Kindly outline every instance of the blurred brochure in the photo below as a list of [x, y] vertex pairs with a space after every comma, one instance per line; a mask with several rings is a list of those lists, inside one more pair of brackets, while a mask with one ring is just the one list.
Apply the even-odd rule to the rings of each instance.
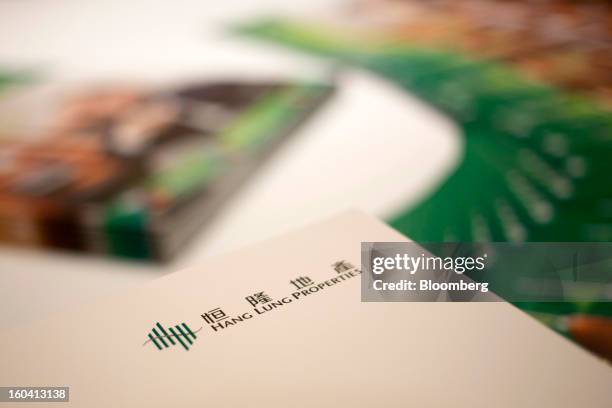
[[377, 220], [353, 210], [327, 220], [160, 279], [137, 291], [26, 327], [3, 332], [0, 338], [0, 385], [8, 387], [68, 387], [69, 405], [76, 407], [199, 407], [203, 406], [302, 407], [443, 406], [498, 407], [535, 406], [576, 407], [612, 407], [612, 368], [506, 303], [366, 303], [360, 301], [360, 242], [407, 241], [403, 236]]

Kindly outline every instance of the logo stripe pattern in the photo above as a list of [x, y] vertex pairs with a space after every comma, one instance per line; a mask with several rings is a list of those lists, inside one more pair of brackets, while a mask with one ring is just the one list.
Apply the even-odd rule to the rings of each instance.
[[193, 341], [197, 338], [196, 334], [192, 331], [186, 323], [182, 323], [173, 327], [170, 327], [166, 330], [158, 321], [155, 326], [148, 335], [148, 337], [158, 350], [162, 350], [169, 347], [177, 344], [177, 341], [185, 350], [189, 350], [189, 346], [193, 345]]

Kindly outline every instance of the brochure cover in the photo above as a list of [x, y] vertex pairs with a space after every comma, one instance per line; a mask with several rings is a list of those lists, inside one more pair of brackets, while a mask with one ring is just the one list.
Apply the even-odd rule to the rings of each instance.
[[[128, 407], [225, 407], [252, 406], [285, 407], [461, 406], [484, 407], [550, 406], [561, 407], [608, 407], [612, 405], [612, 371], [601, 361], [506, 302], [468, 303], [361, 302], [361, 242], [404, 242], [408, 239], [377, 220], [354, 210], [327, 220], [157, 280], [139, 290], [28, 326], [0, 333], [0, 384], [8, 386], [58, 387], [35, 403], [23, 402], [17, 406]], [[8, 390], [1, 397], [8, 401]]]

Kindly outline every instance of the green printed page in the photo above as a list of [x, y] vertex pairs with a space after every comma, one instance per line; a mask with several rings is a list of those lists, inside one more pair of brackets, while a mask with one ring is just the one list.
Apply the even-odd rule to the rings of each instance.
[[[565, 241], [569, 242], [612, 241], [612, 184], [608, 182], [612, 167], [612, 116], [594, 102], [580, 98], [552, 86], [527, 79], [511, 67], [442, 50], [412, 47], [408, 44], [375, 42], [362, 38], [353, 38], [332, 29], [293, 22], [269, 20], [237, 28], [240, 33], [269, 40], [371, 70], [429, 103], [455, 120], [464, 133], [464, 156], [453, 173], [422, 201], [397, 213], [388, 220], [393, 227], [419, 242], [454, 241], [460, 242], [483, 241]], [[523, 308], [548, 313], [562, 313], [580, 311], [612, 315], [612, 304], [558, 304], [520, 304]]]
[[22, 73], [6, 70], [0, 69], [0, 92], [6, 88], [10, 86], [22, 83], [27, 82], [32, 79], [31, 74], [27, 73]]

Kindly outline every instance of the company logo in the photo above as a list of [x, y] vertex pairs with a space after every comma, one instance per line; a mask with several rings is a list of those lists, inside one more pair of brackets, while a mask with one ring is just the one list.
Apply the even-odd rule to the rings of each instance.
[[148, 339], [143, 343], [143, 347], [149, 343], [153, 344], [160, 350], [180, 344], [187, 352], [197, 338], [196, 333], [203, 329], [201, 327], [194, 331], [184, 322], [168, 328], [166, 330], [158, 321], [155, 326], [148, 335]]
[[[332, 263], [335, 274], [322, 281], [317, 281], [308, 276], [299, 276], [289, 281], [287, 286], [291, 286], [291, 292], [284, 291], [280, 296], [271, 296], [267, 291], [260, 289], [242, 298], [251, 306], [247, 312], [243, 310], [239, 313], [226, 313], [225, 308], [215, 307], [200, 315], [203, 320], [212, 332], [216, 333], [222, 330], [226, 330], [251, 319], [277, 310], [295, 301], [300, 301], [306, 297], [361, 275], [362, 271], [349, 262], [343, 260]], [[143, 343], [143, 347], [151, 342], [159, 351], [180, 344], [187, 352], [197, 338], [196, 334], [202, 330], [204, 326], [200, 326], [197, 330], [193, 330], [184, 322], [166, 329], [158, 321], [148, 335], [148, 339]]]

